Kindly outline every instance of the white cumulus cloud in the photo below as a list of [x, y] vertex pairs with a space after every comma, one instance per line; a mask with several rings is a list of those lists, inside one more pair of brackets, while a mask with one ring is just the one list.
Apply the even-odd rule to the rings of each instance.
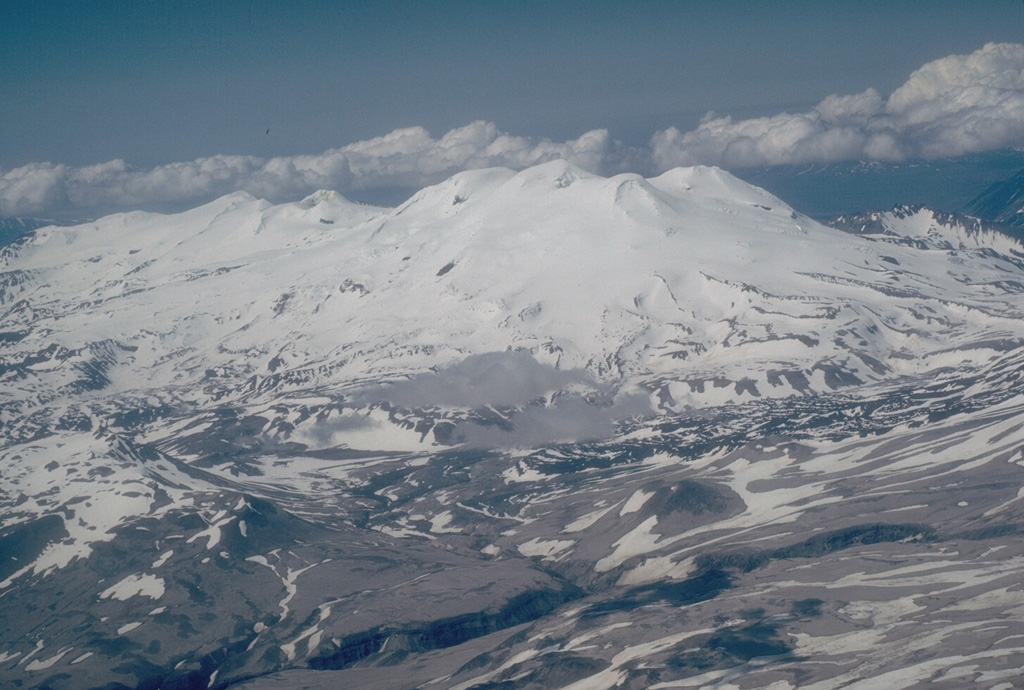
[[498, 166], [520, 169], [555, 159], [566, 159], [589, 171], [606, 175], [627, 170], [651, 174], [679, 166], [700, 164], [734, 168], [862, 159], [887, 161], [954, 156], [1024, 144], [1024, 44], [989, 44], [968, 55], [953, 55], [930, 62], [911, 74], [906, 82], [886, 98], [873, 89], [851, 95], [830, 95], [808, 112], [740, 120], [708, 113], [694, 130], [684, 132], [674, 127], [655, 133], [646, 148], [632, 148], [614, 140], [606, 129], [593, 130], [569, 142], [518, 136], [503, 132], [492, 122], [476, 121], [435, 138], [423, 127], [412, 127], [317, 154], [269, 158], [220, 155], [139, 170], [121, 159], [79, 168], [61, 164], [35, 163], [0, 172], [0, 216], [63, 214], [84, 216], [129, 208], [194, 205], [239, 189], [270, 200], [294, 199], [324, 187], [346, 193], [389, 188], [414, 189], [439, 182], [461, 170]]
[[591, 131], [574, 140], [563, 142], [514, 136], [500, 131], [494, 123], [477, 121], [435, 138], [422, 127], [399, 129], [381, 137], [316, 154], [265, 159], [251, 156], [216, 156], [137, 170], [121, 159], [79, 168], [48, 163], [36, 163], [0, 173], [0, 216], [35, 215], [53, 212], [88, 212], [182, 202], [196, 203], [238, 190], [273, 199], [293, 198], [323, 188], [347, 191], [389, 187], [417, 188], [439, 182], [464, 169], [500, 166], [520, 169], [562, 157], [590, 171], [603, 172], [616, 157], [616, 146], [606, 130]]
[[953, 156], [1024, 144], [1024, 44], [989, 44], [969, 55], [953, 55], [928, 63], [910, 75], [909, 79], [885, 100], [873, 88], [856, 95], [830, 95], [809, 112], [734, 121], [730, 118], [708, 114], [696, 129], [684, 133], [673, 127], [657, 133], [651, 138], [650, 151], [655, 166], [662, 170], [681, 165], [710, 164], [731, 168], [861, 159], [885, 161]]
[[32, 163], [6, 171], [0, 170], [0, 216], [19, 216], [35, 214], [41, 211], [60, 207], [66, 204], [65, 188], [63, 183], [69, 171], [67, 166], [44, 163]]

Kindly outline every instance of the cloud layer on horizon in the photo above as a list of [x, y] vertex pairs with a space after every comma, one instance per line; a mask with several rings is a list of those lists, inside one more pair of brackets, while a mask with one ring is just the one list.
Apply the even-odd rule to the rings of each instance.
[[658, 133], [651, 139], [651, 155], [658, 170], [684, 165], [709, 164], [733, 168], [855, 160], [896, 161], [919, 158], [951, 157], [1024, 144], [1024, 44], [989, 44], [969, 55], [953, 55], [928, 63], [910, 75], [909, 80], [884, 100], [874, 88], [855, 95], [830, 95], [808, 113], [787, 114], [738, 121], [708, 113], [695, 130], [683, 133], [673, 127]]
[[441, 181], [462, 170], [497, 166], [521, 169], [561, 157], [594, 173], [611, 174], [628, 170], [649, 174], [680, 166], [701, 164], [735, 168], [857, 160], [893, 161], [954, 156], [1024, 145], [1024, 44], [989, 44], [969, 55], [953, 55], [925, 64], [885, 100], [874, 88], [855, 95], [830, 95], [809, 112], [740, 120], [708, 113], [696, 128], [685, 133], [673, 127], [654, 133], [647, 147], [633, 149], [614, 140], [606, 129], [593, 130], [565, 143], [504, 134], [494, 123], [477, 121], [434, 139], [423, 127], [411, 127], [318, 154], [269, 158], [221, 155], [141, 170], [120, 159], [85, 167], [36, 162], [0, 173], [0, 217], [79, 213], [85, 215], [130, 208], [193, 205], [240, 189], [274, 201], [299, 197], [321, 188], [349, 193], [382, 188], [418, 188]]
[[500, 131], [493, 123], [478, 121], [451, 131], [436, 140], [422, 126], [400, 129], [383, 136], [314, 155], [299, 155], [266, 159], [252, 156], [219, 155], [186, 162], [171, 163], [146, 170], [136, 169], [121, 159], [77, 168], [61, 164], [33, 163], [0, 173], [0, 216], [25, 216], [53, 212], [105, 210], [205, 201], [238, 190], [273, 200], [291, 199], [323, 188], [346, 192], [385, 187], [418, 188], [441, 181], [462, 170], [489, 167], [525, 168], [562, 157], [588, 170], [605, 169], [617, 145], [606, 130], [595, 130], [564, 143], [513, 136]]

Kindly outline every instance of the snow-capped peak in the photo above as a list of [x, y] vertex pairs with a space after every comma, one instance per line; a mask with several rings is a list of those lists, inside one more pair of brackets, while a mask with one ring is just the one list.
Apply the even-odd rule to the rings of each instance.
[[[544, 363], [628, 388], [657, 389], [677, 406], [806, 393], [921, 372], [948, 360], [966, 334], [1017, 332], [1021, 309], [1002, 295], [1019, 266], [992, 256], [936, 255], [913, 244], [852, 236], [799, 217], [776, 198], [716, 168], [679, 168], [649, 180], [628, 173], [605, 179], [559, 160], [517, 173], [504, 169], [471, 170], [422, 191], [395, 210], [356, 205], [331, 192], [318, 192], [302, 201], [274, 206], [237, 193], [180, 215], [115, 215], [85, 226], [42, 230], [9, 261], [28, 277], [4, 289], [3, 302], [30, 305], [7, 314], [7, 329], [26, 333], [18, 348], [81, 348], [84, 343], [111, 342], [123, 347], [108, 375], [112, 385], [128, 389], [177, 384], [237, 393], [241, 382], [273, 374], [274, 385], [316, 387], [374, 378], [388, 381], [486, 352], [525, 351]], [[960, 279], [963, 261], [977, 264], [971, 280]], [[975, 362], [978, 353], [964, 349], [956, 357]], [[922, 312], [935, 315], [930, 325], [921, 323]]]

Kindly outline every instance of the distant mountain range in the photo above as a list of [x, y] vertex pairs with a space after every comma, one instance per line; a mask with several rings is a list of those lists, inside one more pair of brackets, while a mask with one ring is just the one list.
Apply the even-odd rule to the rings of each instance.
[[30, 218], [0, 218], [0, 247], [10, 244], [38, 228], [49, 226], [67, 226], [79, 224], [87, 221], [81, 220]]
[[1024, 169], [1012, 177], [1004, 181], [995, 183], [967, 204], [965, 208], [966, 212], [986, 220], [1019, 228], [1024, 228]]
[[0, 247], [4, 246], [11, 243], [35, 229], [56, 223], [50, 220], [31, 218], [0, 218]]
[[799, 211], [819, 219], [824, 219], [843, 214], [887, 210], [899, 205], [921, 205], [941, 211], [973, 214], [991, 222], [996, 218], [986, 209], [972, 210], [975, 199], [991, 186], [1007, 181], [1024, 169], [1024, 151], [998, 151], [952, 158], [892, 163], [859, 161], [797, 166], [782, 166], [736, 171], [738, 176], [777, 195]]

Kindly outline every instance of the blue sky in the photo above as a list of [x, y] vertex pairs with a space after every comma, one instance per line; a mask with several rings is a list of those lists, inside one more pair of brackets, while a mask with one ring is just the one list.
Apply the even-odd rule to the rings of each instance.
[[[434, 137], [482, 120], [501, 133], [534, 141], [569, 142], [592, 130], [604, 130], [615, 145], [620, 169], [650, 154], [621, 154], [623, 147], [647, 147], [657, 133], [672, 129], [678, 164], [700, 159], [728, 167], [755, 161], [685, 137], [709, 110], [735, 121], [809, 111], [831, 94], [851, 95], [874, 89], [883, 101], [924, 64], [951, 55], [967, 55], [989, 43], [1024, 41], [1024, 4], [1018, 0], [867, 2], [458, 2], [152, 2], [60, 2], [3, 0], [0, 9], [0, 174], [43, 162], [75, 168], [119, 160], [132, 171], [215, 156], [286, 157], [320, 153], [381, 137], [403, 128], [422, 127]], [[44, 207], [48, 201], [0, 208], [7, 211]]]

